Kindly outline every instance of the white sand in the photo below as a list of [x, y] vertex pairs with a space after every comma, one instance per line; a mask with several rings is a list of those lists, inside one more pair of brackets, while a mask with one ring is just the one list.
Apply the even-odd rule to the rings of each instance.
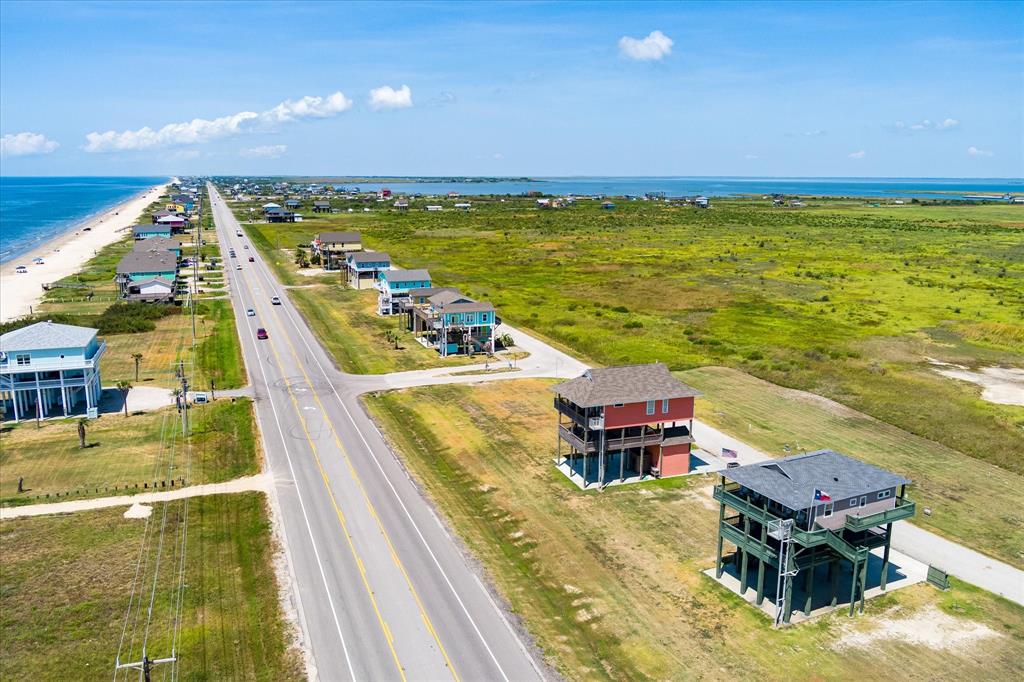
[[943, 376], [980, 385], [983, 389], [982, 394], [982, 399], [992, 403], [999, 404], [1024, 406], [1024, 369], [1008, 367], [984, 367], [977, 371], [973, 371], [966, 367], [943, 362], [929, 358], [929, 362], [936, 367], [935, 371]]
[[[133, 225], [146, 207], [160, 195], [167, 191], [168, 185], [160, 184], [148, 190], [58, 237], [30, 252], [21, 255], [0, 267], [0, 321], [5, 321], [28, 314], [31, 306], [36, 305], [43, 293], [42, 284], [56, 281], [78, 272], [95, 253], [105, 246], [122, 238], [126, 229]], [[28, 274], [15, 274], [15, 267], [25, 265], [28, 269]], [[31, 261], [37, 257], [44, 258], [45, 264], [35, 266]], [[92, 230], [83, 231], [87, 226]]]
[[986, 625], [963, 618], [955, 618], [929, 604], [916, 613], [904, 618], [892, 617], [898, 613], [892, 610], [884, 616], [866, 621], [875, 627], [861, 630], [860, 623], [848, 626], [833, 647], [840, 650], [848, 647], [873, 648], [881, 642], [903, 642], [940, 651], [971, 651], [978, 641], [1001, 636]]

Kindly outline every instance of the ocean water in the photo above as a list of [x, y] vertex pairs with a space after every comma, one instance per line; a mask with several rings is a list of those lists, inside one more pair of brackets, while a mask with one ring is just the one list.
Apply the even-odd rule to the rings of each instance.
[[640, 196], [649, 192], [663, 192], [669, 196], [703, 195], [710, 196], [725, 196], [780, 193], [810, 196], [935, 198], [944, 196], [955, 198], [975, 194], [1024, 194], [1024, 179], [891, 178], [775, 178], [753, 177], [584, 177], [538, 177], [535, 181], [461, 182], [377, 182], [339, 183], [365, 191], [373, 191], [386, 187], [399, 194], [446, 194], [453, 191], [463, 195], [509, 194], [514, 195], [535, 191], [556, 195], [575, 194], [579, 195]]
[[129, 199], [146, 189], [166, 180], [166, 177], [16, 177], [0, 176], [0, 263], [7, 262], [53, 238]]

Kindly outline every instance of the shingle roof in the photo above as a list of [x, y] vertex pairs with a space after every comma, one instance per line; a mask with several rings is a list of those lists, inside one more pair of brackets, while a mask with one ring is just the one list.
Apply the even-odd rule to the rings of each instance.
[[153, 282], [161, 283], [169, 287], [173, 287], [174, 283], [173, 281], [163, 277], [153, 277], [148, 279], [136, 281], [131, 284], [134, 286], [140, 287]]
[[467, 302], [473, 302], [473, 300], [463, 295], [456, 289], [444, 289], [434, 294], [430, 295], [428, 299], [433, 305], [442, 306], [448, 305], [456, 301], [461, 300]]
[[442, 312], [447, 313], [460, 313], [473, 312], [494, 311], [494, 305], [488, 302], [466, 301], [468, 302], [454, 302], [446, 304], [442, 306]]
[[328, 207], [330, 206], [330, 202], [328, 201], [314, 201], [313, 203], [314, 207]]
[[411, 270], [391, 270], [383, 273], [386, 278], [389, 282], [401, 282], [425, 280], [430, 281], [430, 276], [427, 270], [423, 269], [413, 269]]
[[820, 450], [779, 460], [773, 460], [721, 471], [724, 477], [758, 493], [790, 509], [800, 510], [812, 507], [815, 488], [823, 491], [834, 500], [841, 500], [876, 492], [909, 483], [909, 479], [831, 450]]
[[75, 348], [87, 346], [97, 333], [97, 329], [43, 321], [0, 335], [0, 351], [8, 353], [18, 351], [25, 351], [64, 348]]
[[175, 239], [160, 236], [156, 236], [144, 240], [136, 241], [133, 247], [133, 251], [139, 252], [152, 250], [165, 251], [171, 249], [182, 249], [181, 241]]
[[323, 232], [318, 235], [318, 239], [324, 243], [361, 242], [360, 232]]
[[381, 252], [362, 251], [351, 253], [349, 257], [354, 263], [367, 262], [390, 262], [390, 258], [387, 253]]
[[448, 291], [458, 293], [458, 289], [453, 287], [425, 287], [410, 290], [409, 293], [411, 296], [420, 297], [424, 296], [428, 298], [442, 292]]
[[167, 251], [147, 251], [135, 251], [127, 253], [118, 264], [116, 270], [118, 274], [176, 271], [177, 260], [174, 254]]
[[580, 377], [552, 386], [551, 390], [581, 407], [593, 407], [610, 405], [618, 403], [633, 403], [646, 401], [699, 396], [700, 392], [676, 379], [663, 363], [648, 364], [589, 369]]

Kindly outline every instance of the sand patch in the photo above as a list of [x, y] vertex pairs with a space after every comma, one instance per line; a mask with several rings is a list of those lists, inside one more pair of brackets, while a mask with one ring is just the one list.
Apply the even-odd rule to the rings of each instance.
[[[933, 606], [928, 606], [907, 618], [889, 617], [883, 616], [876, 620], [872, 628], [865, 630], [846, 629], [832, 647], [839, 650], [852, 647], [867, 648], [885, 641], [895, 641], [922, 646], [938, 651], [948, 651], [963, 650], [983, 640], [1001, 636], [997, 632], [982, 624], [948, 615]], [[899, 608], [887, 612], [892, 616], [897, 615]]]
[[129, 519], [144, 519], [150, 517], [153, 510], [152, 506], [138, 503], [134, 503], [123, 514], [124, 518]]
[[1024, 406], [1024, 369], [1005, 367], [985, 367], [978, 370], [972, 370], [964, 366], [946, 363], [928, 357], [928, 362], [932, 365], [935, 371], [943, 376], [976, 384], [982, 387], [982, 399], [995, 404], [1015, 405]]

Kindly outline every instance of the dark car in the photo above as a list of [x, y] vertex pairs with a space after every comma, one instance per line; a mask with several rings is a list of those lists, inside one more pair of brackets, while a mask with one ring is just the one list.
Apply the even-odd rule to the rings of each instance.
[[258, 339], [263, 340], [268, 339], [268, 334], [265, 328], [258, 328], [256, 334]]
[[250, 262], [254, 262], [254, 258], [253, 256], [249, 256], [248, 261]]

